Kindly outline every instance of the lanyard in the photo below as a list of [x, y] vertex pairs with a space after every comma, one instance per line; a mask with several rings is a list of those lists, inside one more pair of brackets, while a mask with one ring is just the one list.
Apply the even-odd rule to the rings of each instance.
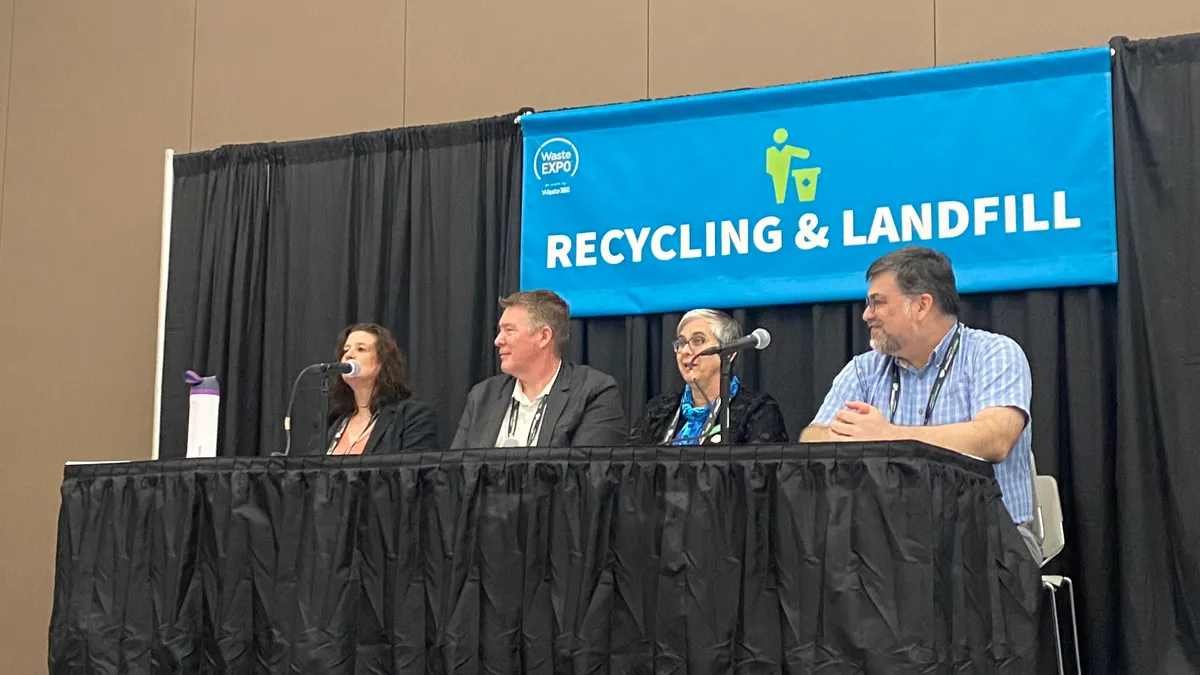
[[[536, 410], [527, 435], [526, 447], [532, 447], [544, 420], [544, 415], [547, 405], [549, 394], [543, 396]], [[511, 404], [508, 419], [507, 434], [508, 438], [512, 439], [516, 432], [517, 421], [520, 405], [519, 401], [514, 397]]]
[[[334, 435], [331, 443], [327, 449], [327, 454], [331, 452], [335, 449], [348, 426], [351, 416], [347, 416], [338, 428]], [[377, 418], [377, 413], [371, 415], [371, 417], [363, 433], [364, 436], [367, 430], [371, 429]], [[352, 446], [362, 439], [361, 434], [359, 438]]]
[[665, 435], [663, 439], [663, 443], [672, 444], [681, 440], [695, 440], [702, 445], [712, 431], [714, 426], [719, 422], [719, 417], [718, 413], [721, 405], [721, 400], [717, 399], [712, 405], [705, 422], [700, 432], [695, 438], [682, 439], [674, 437], [683, 429], [677, 428], [681, 415], [682, 406], [677, 407], [672, 422], [668, 427]]
[[[923, 424], [927, 426], [931, 421], [934, 408], [941, 390], [959, 351], [962, 333], [962, 323], [957, 323], [955, 334], [944, 356], [936, 379], [931, 389], [925, 412]], [[900, 366], [893, 357], [891, 372], [892, 378], [889, 405], [889, 421], [893, 421], [898, 405], [901, 387]]]

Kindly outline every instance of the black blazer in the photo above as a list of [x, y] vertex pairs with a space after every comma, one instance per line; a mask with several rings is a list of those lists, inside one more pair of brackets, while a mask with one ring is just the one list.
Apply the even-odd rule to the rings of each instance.
[[[769, 394], [752, 392], [743, 386], [733, 398], [730, 408], [730, 423], [735, 432], [733, 444], [783, 443], [788, 442], [789, 438], [779, 405]], [[648, 402], [629, 435], [629, 444], [639, 446], [661, 445], [679, 407], [683, 390], [654, 397]], [[679, 421], [672, 430], [672, 437], [678, 434]]]
[[[380, 407], [375, 423], [362, 454], [382, 454], [439, 449], [435, 411], [430, 404], [410, 398]], [[342, 416], [336, 419], [325, 432], [323, 444], [310, 446], [309, 454], [321, 455], [327, 452], [335, 434], [346, 417]]]
[[[626, 421], [615, 380], [611, 376], [589, 367], [564, 361], [550, 393], [537, 447], [617, 446], [623, 444], [626, 436]], [[469, 393], [451, 448], [455, 449], [495, 447], [502, 423], [510, 407], [516, 378], [503, 373], [480, 382]]]

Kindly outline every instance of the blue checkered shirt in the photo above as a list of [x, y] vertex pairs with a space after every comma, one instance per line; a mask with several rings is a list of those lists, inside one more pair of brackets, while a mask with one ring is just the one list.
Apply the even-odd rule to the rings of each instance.
[[[930, 425], [943, 425], [970, 421], [981, 411], [990, 407], [1006, 406], [1022, 410], [1030, 421], [1031, 376], [1027, 358], [1018, 344], [1009, 337], [964, 327], [959, 351], [936, 402]], [[854, 357], [836, 377], [813, 423], [828, 426], [847, 401], [863, 401], [879, 409], [886, 418], [889, 407], [892, 357], [872, 351]], [[1004, 503], [1016, 524], [1033, 521], [1031, 421], [1026, 425], [1007, 458], [994, 466], [996, 479], [1001, 489]], [[940, 365], [954, 334], [953, 327], [937, 346], [925, 368], [918, 369], [906, 364], [901, 365], [901, 391], [893, 423], [905, 426], [923, 426], [926, 405]]]

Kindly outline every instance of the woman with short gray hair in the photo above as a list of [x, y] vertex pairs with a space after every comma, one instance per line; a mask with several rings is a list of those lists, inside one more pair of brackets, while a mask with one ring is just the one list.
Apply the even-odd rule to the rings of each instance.
[[[661, 395], [649, 401], [630, 434], [630, 445], [695, 445], [721, 442], [724, 435], [720, 421], [720, 356], [710, 355], [696, 358], [696, 354], [710, 347], [730, 342], [743, 336], [739, 323], [726, 313], [709, 309], [695, 309], [686, 313], [679, 322], [673, 344], [678, 369], [685, 382], [685, 388]], [[748, 391], [735, 375], [731, 381], [730, 423], [733, 430], [732, 443], [737, 444], [788, 442], [788, 435], [778, 403], [769, 395]]]

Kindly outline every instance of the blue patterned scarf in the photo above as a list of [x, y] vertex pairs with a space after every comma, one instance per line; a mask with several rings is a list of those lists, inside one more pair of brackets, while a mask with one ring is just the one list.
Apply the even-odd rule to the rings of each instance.
[[[703, 430], [713, 404], [702, 406], [696, 406], [693, 398], [691, 385], [687, 385], [681, 398], [680, 409], [680, 415], [684, 422], [676, 436], [675, 445], [698, 445], [700, 440], [696, 438]], [[731, 399], [737, 396], [740, 384], [738, 377], [734, 376], [731, 381]], [[709, 434], [720, 433], [719, 422], [717, 422]]]

